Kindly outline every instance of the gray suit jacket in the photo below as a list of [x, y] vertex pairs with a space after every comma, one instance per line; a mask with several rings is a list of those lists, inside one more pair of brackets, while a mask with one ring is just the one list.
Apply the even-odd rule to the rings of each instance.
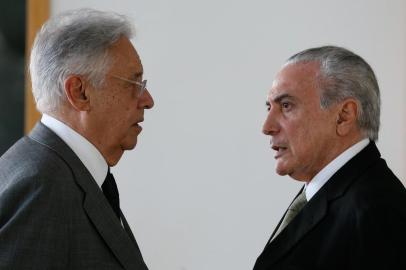
[[122, 214], [123, 228], [96, 182], [80, 160], [68, 146], [54, 133], [39, 122], [29, 136], [22, 138], [0, 158], [0, 269], [99, 269], [122, 269], [147, 270], [136, 241], [123, 215]]

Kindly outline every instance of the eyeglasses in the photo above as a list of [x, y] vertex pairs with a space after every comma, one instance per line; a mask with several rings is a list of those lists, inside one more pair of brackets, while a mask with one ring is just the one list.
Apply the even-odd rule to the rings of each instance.
[[140, 82], [132, 80], [127, 79], [123, 77], [115, 75], [110, 75], [113, 77], [121, 80], [135, 85], [138, 86], [137, 91], [137, 97], [140, 97], [145, 92], [146, 88], [147, 80], [144, 80]]

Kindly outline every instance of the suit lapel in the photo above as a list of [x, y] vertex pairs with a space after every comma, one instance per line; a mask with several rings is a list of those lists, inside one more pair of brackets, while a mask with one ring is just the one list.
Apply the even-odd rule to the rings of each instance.
[[[282, 223], [288, 211], [288, 209], [287, 209], [278, 223], [276, 227], [272, 233], [270, 238], [267, 243], [268, 246], [273, 239], [275, 235]], [[290, 204], [288, 208], [290, 207], [290, 206], [293, 202], [298, 197], [300, 193], [302, 193], [305, 186], [303, 186], [295, 197]]]
[[139, 250], [122, 226], [111, 208], [101, 192], [96, 194], [88, 193], [87, 194], [84, 204], [85, 211], [88, 213], [89, 217], [109, 247], [125, 269], [147, 269], [147, 268], [142, 258]]
[[[275, 263], [297, 245], [302, 238], [323, 219], [327, 212], [330, 202], [342, 196], [349, 187], [357, 178], [362, 173], [379, 160], [380, 154], [374, 142], [370, 142], [370, 144], [348, 162], [333, 175], [329, 180], [314, 196], [304, 207], [300, 212], [282, 232], [266, 246], [262, 254], [258, 257], [256, 265], [264, 265], [268, 266]], [[276, 228], [272, 235], [273, 236], [277, 230]], [[281, 220], [277, 226], [280, 226]]]
[[128, 235], [132, 241], [139, 253], [140, 257], [141, 260], [143, 261], [142, 255], [138, 245], [130, 227], [123, 213], [121, 213], [121, 219], [125, 230]]
[[[114, 212], [108, 203], [101, 190], [89, 172], [80, 160], [68, 146], [54, 133], [41, 123], [38, 123], [30, 134], [30, 138], [46, 146], [57, 153], [67, 164], [71, 169], [76, 182], [85, 194], [84, 205], [84, 209], [93, 224], [115, 256], [125, 269], [147, 269], [134, 238], [132, 234], [127, 234], [121, 225]], [[130, 232], [127, 222], [125, 221], [127, 227]]]
[[126, 232], [132, 241], [136, 244], [136, 241], [131, 229], [123, 213], [121, 211], [121, 220], [124, 228]]
[[[327, 199], [323, 196], [317, 200], [313, 201], [313, 199], [307, 203], [304, 207], [298, 214], [280, 234], [276, 236], [276, 238], [270, 241], [258, 259], [258, 261], [266, 260], [266, 265], [271, 265], [292, 249], [309, 231], [321, 221], [326, 214], [327, 206]], [[271, 234], [274, 235], [276, 230]], [[279, 227], [281, 222], [280, 221], [278, 227]]]

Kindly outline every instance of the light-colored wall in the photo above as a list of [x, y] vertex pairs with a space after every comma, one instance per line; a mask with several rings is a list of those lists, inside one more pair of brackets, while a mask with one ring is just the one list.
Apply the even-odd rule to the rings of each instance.
[[114, 171], [119, 186], [123, 209], [131, 224], [150, 270], [182, 270], [251, 269], [275, 225], [300, 185], [287, 177], [277, 176], [274, 172], [273, 154], [269, 146], [269, 138], [261, 134], [261, 126], [266, 114], [265, 99], [275, 74], [286, 58], [305, 48], [328, 44], [344, 46], [358, 53], [368, 61], [376, 72], [382, 92], [382, 126], [378, 146], [392, 169], [402, 180], [406, 182], [406, 93], [406, 1], [354, 0], [329, 1], [321, 0], [296, 1], [290, 0], [277, 1], [163, 0], [129, 0], [123, 1], [91, 0], [51, 0], [51, 14], [77, 7], [89, 7], [129, 14], [134, 20], [138, 32], [134, 43], [142, 58], [150, 91], [155, 99], [155, 109], [146, 113], [143, 132], [135, 151], [127, 153]]

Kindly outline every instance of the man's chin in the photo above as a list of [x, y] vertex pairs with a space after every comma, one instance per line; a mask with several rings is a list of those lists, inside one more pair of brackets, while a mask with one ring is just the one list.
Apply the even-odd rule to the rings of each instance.
[[298, 181], [308, 181], [306, 177], [302, 175], [299, 175], [294, 169], [286, 167], [287, 166], [279, 166], [277, 165], [276, 169], [276, 173], [279, 175], [284, 176], [288, 175], [289, 176], [293, 179], [297, 180]]
[[289, 174], [290, 172], [288, 168], [287, 168], [285, 164], [282, 164], [282, 162], [277, 162], [275, 170], [278, 175], [284, 176]]
[[122, 145], [122, 149], [125, 151], [127, 150], [131, 150], [135, 148], [137, 144], [137, 139], [135, 139], [135, 141], [131, 143], [129, 143]]
[[276, 169], [276, 173], [281, 176], [285, 176], [290, 174], [286, 171], [281, 169]]

